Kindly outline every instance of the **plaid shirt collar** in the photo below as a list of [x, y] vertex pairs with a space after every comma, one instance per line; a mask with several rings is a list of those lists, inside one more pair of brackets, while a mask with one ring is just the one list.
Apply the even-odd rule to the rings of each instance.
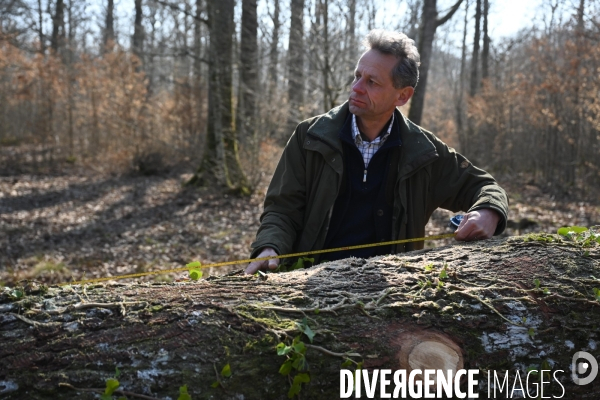
[[380, 147], [386, 141], [390, 134], [394, 121], [395, 116], [393, 112], [392, 117], [389, 125], [385, 134], [377, 137], [371, 142], [364, 141], [361, 136], [359, 129], [357, 125], [356, 115], [353, 114], [352, 119], [352, 123], [351, 127], [354, 140], [357, 146], [361, 146], [362, 145], [371, 143], [372, 144], [379, 144]]

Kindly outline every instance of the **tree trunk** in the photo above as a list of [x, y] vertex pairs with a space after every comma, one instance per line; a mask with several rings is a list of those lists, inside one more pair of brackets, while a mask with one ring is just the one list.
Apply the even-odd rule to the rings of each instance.
[[490, 39], [488, 31], [488, 24], [489, 4], [489, 0], [484, 0], [483, 9], [483, 37], [482, 62], [482, 82], [486, 80], [489, 76], [489, 59], [490, 43]]
[[473, 41], [473, 49], [471, 63], [470, 97], [472, 97], [476, 95], [478, 91], [478, 74], [479, 60], [480, 42], [481, 10], [481, 0], [476, 0], [475, 19], [475, 27]]
[[[22, 299], [10, 301], [7, 288], [0, 297], [0, 391], [6, 399], [98, 398], [87, 390], [99, 387], [103, 393], [105, 383], [119, 367], [121, 390], [162, 398], [175, 398], [183, 384], [194, 399], [216, 398], [285, 399], [295, 375], [311, 381], [300, 385], [302, 399], [331, 399], [339, 397], [341, 364], [350, 358], [344, 367], [353, 370], [360, 362], [363, 369], [405, 369], [442, 368], [479, 370], [479, 398], [488, 398], [488, 373], [502, 381], [507, 373], [509, 391], [524, 385], [529, 369], [553, 370], [529, 376], [530, 390], [544, 378], [544, 396], [568, 399], [597, 399], [600, 392], [600, 378], [580, 387], [571, 380], [571, 361], [577, 351], [588, 351], [596, 360], [600, 357], [598, 325], [600, 318], [599, 288], [600, 246], [584, 249], [550, 234], [475, 242], [365, 260], [353, 258], [286, 273], [268, 274], [265, 278], [230, 275], [196, 282], [124, 284], [52, 287], [44, 291], [29, 285]], [[296, 351], [278, 357], [277, 343], [291, 344], [295, 336]], [[284, 361], [290, 356], [305, 376]], [[291, 376], [281, 375], [288, 367]]]
[[466, 69], [466, 62], [467, 46], [466, 41], [467, 35], [469, 0], [465, 1], [465, 10], [463, 30], [461, 58], [459, 82], [457, 86], [458, 95], [455, 107], [456, 111], [456, 121], [458, 137], [459, 137], [460, 151], [466, 154], [468, 138], [467, 137], [467, 132], [464, 127], [464, 112], [465, 114], [464, 102]]
[[63, 0], [57, 0], [55, 8], [55, 14], [53, 18], [53, 28], [51, 42], [52, 51], [57, 52], [62, 45], [65, 33], [64, 30], [64, 4]]
[[257, 0], [243, 0], [242, 5], [242, 12], [240, 66], [240, 87], [238, 101], [237, 121], [236, 125], [240, 141], [253, 142], [256, 132], [256, 101], [258, 86], [258, 56], [257, 33], [258, 24], [257, 21]]
[[304, 67], [303, 63], [305, 58], [304, 51], [304, 27], [303, 23], [304, 17], [304, 0], [291, 0], [291, 17], [288, 47], [288, 100], [289, 106], [288, 133], [292, 132], [303, 117], [302, 107], [304, 102]]
[[269, 55], [268, 77], [267, 81], [268, 85], [268, 98], [269, 104], [274, 98], [277, 87], [278, 75], [277, 70], [279, 55], [279, 36], [281, 24], [280, 17], [280, 0], [274, 0], [273, 3], [274, 8], [273, 13], [271, 16], [273, 25]]
[[421, 18], [421, 28], [419, 37], [418, 48], [420, 55], [419, 81], [411, 102], [409, 113], [409, 119], [416, 124], [420, 124], [422, 117], [427, 84], [429, 66], [430, 66], [434, 38], [436, 29], [450, 19], [458, 9], [463, 0], [457, 1], [444, 17], [438, 19], [437, 0], [424, 0], [423, 5], [423, 10]]
[[103, 43], [106, 50], [109, 45], [109, 43], [114, 42], [114, 0], [107, 0], [107, 6], [105, 22], [105, 26], [103, 38]]
[[232, 69], [233, 65], [232, 52], [234, 27], [233, 23], [234, 13], [234, 0], [220, 0], [208, 3], [210, 23], [209, 66], [209, 97], [207, 131], [207, 136], [202, 163], [189, 184], [205, 186], [221, 185], [237, 193], [245, 195], [251, 193], [240, 163], [238, 149], [238, 142], [233, 128], [232, 95]]
[[42, 7], [41, 0], [37, 0], [37, 4], [38, 8], [37, 7], [38, 17], [38, 36], [40, 43], [40, 52], [41, 54], [45, 54], [46, 50], [46, 43], [43, 26], [43, 12]]
[[138, 57], [141, 63], [143, 64], [143, 49], [144, 33], [142, 23], [143, 16], [142, 7], [142, 0], [135, 0], [135, 10], [134, 29], [133, 40], [132, 45], [134, 54]]

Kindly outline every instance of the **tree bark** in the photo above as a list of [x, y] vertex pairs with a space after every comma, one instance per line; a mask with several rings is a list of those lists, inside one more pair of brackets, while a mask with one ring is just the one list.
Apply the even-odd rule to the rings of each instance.
[[409, 119], [416, 124], [420, 124], [422, 117], [428, 77], [428, 72], [431, 62], [431, 58], [434, 38], [437, 28], [447, 22], [454, 14], [458, 9], [463, 0], [458, 0], [447, 13], [444, 17], [438, 19], [437, 0], [424, 0], [423, 5], [423, 10], [421, 18], [421, 28], [419, 37], [418, 48], [420, 55], [419, 81], [411, 102], [409, 113]]
[[64, 29], [64, 4], [63, 0], [56, 0], [55, 13], [53, 17], [53, 28], [51, 42], [52, 51], [57, 52], [60, 47], [62, 46], [65, 34]]
[[257, 33], [258, 26], [257, 17], [257, 0], [243, 0], [242, 5], [242, 12], [240, 64], [240, 86], [237, 116], [238, 120], [236, 124], [238, 136], [241, 141], [252, 142], [255, 137], [256, 131], [256, 102], [258, 86], [258, 56]]
[[250, 189], [240, 163], [237, 137], [233, 128], [232, 91], [233, 87], [232, 76], [233, 61], [232, 57], [234, 25], [234, 0], [220, 0], [216, 2], [208, 2], [210, 39], [209, 50], [209, 99], [207, 129], [207, 137], [202, 161], [195, 175], [188, 183], [193, 185], [208, 186], [220, 185], [240, 194], [246, 195], [250, 193]]
[[134, 31], [132, 45], [134, 54], [138, 57], [141, 63], [143, 64], [143, 50], [144, 32], [142, 24], [143, 15], [142, 6], [142, 0], [135, 0], [135, 8], [134, 27]]
[[475, 17], [475, 27], [473, 41], [473, 49], [471, 63], [470, 95], [472, 97], [476, 95], [479, 87], [478, 83], [478, 76], [480, 44], [481, 28], [480, 30], [481, 23], [481, 19], [482, 9], [481, 0], [476, 0]]
[[288, 47], [288, 98], [289, 108], [288, 133], [291, 133], [296, 126], [301, 120], [303, 115], [302, 108], [304, 101], [304, 67], [303, 63], [305, 58], [304, 51], [304, 0], [291, 0], [290, 11], [291, 9], [291, 17]]
[[107, 7], [105, 19], [105, 25], [104, 29], [103, 42], [105, 49], [108, 47], [110, 42], [114, 42], [115, 37], [114, 34], [114, 0], [107, 0]]
[[[20, 300], [9, 300], [7, 288], [0, 297], [0, 391], [6, 399], [94, 398], [89, 388], [103, 388], [119, 367], [121, 389], [153, 397], [176, 397], [180, 386], [186, 385], [193, 399], [215, 398], [286, 399], [291, 379], [278, 373], [286, 357], [277, 355], [277, 343], [291, 344], [294, 337], [306, 347], [303, 364], [311, 381], [301, 386], [302, 399], [339, 398], [341, 363], [351, 358], [351, 370], [361, 361], [364, 369], [463, 368], [480, 370], [480, 398], [487, 398], [487, 371], [496, 371], [500, 380], [507, 373], [510, 388], [518, 370], [524, 382], [527, 368], [550, 369], [560, 384], [543, 372], [529, 378], [538, 382], [543, 376], [546, 383], [544, 396], [560, 395], [564, 386], [565, 399], [596, 399], [600, 390], [600, 378], [589, 384], [577, 387], [571, 379], [571, 359], [576, 351], [586, 351], [599, 358], [597, 322], [600, 318], [599, 296], [593, 289], [599, 287], [600, 246], [584, 249], [553, 235], [536, 234], [528, 236], [468, 243], [364, 260], [353, 258], [286, 273], [269, 274], [262, 278], [232, 275], [193, 282], [158, 284], [147, 283], [52, 287], [45, 292], [29, 284]], [[313, 342], [308, 339], [306, 325], [315, 333]], [[231, 376], [220, 371], [229, 364]]]
[[489, 4], [489, 0], [484, 0], [483, 9], [483, 37], [482, 62], [482, 82], [488, 79], [489, 75], [489, 60], [490, 42], [491, 40], [489, 36], [488, 27]]
[[271, 17], [273, 25], [269, 54], [268, 79], [267, 78], [268, 88], [268, 98], [269, 104], [274, 98], [276, 89], [277, 89], [278, 74], [277, 70], [279, 57], [279, 40], [281, 24], [280, 17], [280, 0], [273, 0], [273, 13]]

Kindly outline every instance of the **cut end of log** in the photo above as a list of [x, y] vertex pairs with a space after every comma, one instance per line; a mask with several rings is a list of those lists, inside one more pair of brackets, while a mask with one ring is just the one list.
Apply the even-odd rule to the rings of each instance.
[[[441, 370], [446, 375], [448, 370], [452, 370], [452, 377], [456, 372], [464, 367], [463, 355], [460, 346], [447, 336], [441, 333], [424, 331], [410, 331], [401, 333], [397, 339], [401, 347], [398, 357], [400, 368], [405, 370], [409, 373], [414, 370]], [[437, 373], [434, 378], [435, 385], [437, 385]]]

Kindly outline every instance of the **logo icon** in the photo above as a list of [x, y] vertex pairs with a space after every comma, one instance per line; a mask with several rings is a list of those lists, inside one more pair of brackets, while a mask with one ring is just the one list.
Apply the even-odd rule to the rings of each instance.
[[[598, 364], [595, 358], [590, 353], [579, 351], [574, 354], [572, 358], [572, 366], [571, 364], [572, 376], [573, 382], [578, 385], [586, 385], [590, 383], [595, 379], [598, 374]], [[583, 359], [584, 361], [579, 361]], [[583, 375], [584, 377], [579, 377]]]

